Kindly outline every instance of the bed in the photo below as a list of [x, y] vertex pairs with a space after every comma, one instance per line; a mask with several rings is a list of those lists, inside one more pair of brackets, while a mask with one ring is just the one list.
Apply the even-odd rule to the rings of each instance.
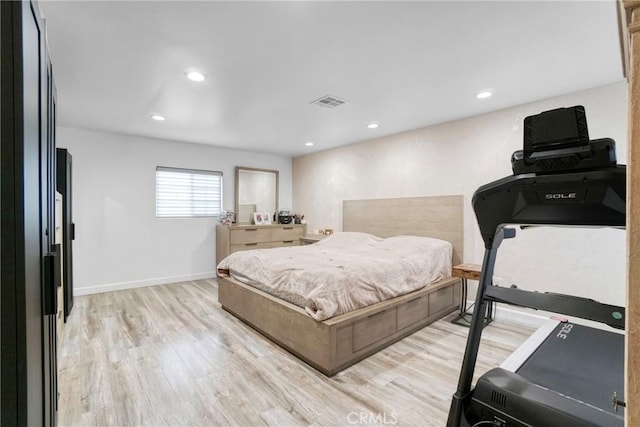
[[[326, 375], [330, 376], [363, 359], [457, 309], [460, 301], [460, 279], [447, 277], [426, 287], [380, 302], [320, 321], [316, 320], [302, 307], [271, 295], [264, 291], [229, 277], [218, 277], [219, 289], [219, 301], [222, 307], [261, 333]], [[463, 242], [462, 196], [437, 196], [428, 197], [343, 201], [343, 231], [367, 233], [382, 237], [407, 235], [432, 237], [448, 241], [452, 246], [452, 266], [461, 262]]]

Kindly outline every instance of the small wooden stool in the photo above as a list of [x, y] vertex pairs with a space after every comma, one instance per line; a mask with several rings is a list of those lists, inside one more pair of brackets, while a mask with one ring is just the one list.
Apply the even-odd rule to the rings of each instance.
[[[469, 327], [471, 322], [471, 314], [473, 313], [467, 312], [474, 306], [474, 302], [467, 308], [468, 283], [467, 282], [468, 279], [479, 281], [481, 270], [481, 265], [475, 264], [460, 264], [452, 267], [452, 276], [457, 277], [462, 279], [462, 285], [460, 309], [458, 316], [451, 321], [453, 323]], [[487, 325], [493, 321], [493, 316], [494, 306], [492, 300], [487, 303], [483, 327]]]

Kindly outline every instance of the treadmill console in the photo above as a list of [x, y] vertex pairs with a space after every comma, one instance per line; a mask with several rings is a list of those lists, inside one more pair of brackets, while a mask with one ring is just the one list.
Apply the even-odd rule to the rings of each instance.
[[524, 134], [523, 149], [513, 153], [511, 161], [514, 175], [529, 173], [542, 174], [557, 173], [598, 168], [616, 165], [615, 142], [609, 138], [590, 140], [588, 130], [585, 110], [583, 106], [576, 106], [568, 108], [561, 108], [526, 117], [524, 121]]
[[626, 219], [626, 166], [617, 164], [614, 140], [607, 138], [589, 140], [584, 106], [575, 106], [547, 111], [524, 118], [524, 148], [512, 154], [511, 162], [514, 174], [482, 186], [473, 194], [472, 203], [485, 245], [489, 249], [493, 244], [494, 236], [499, 227], [505, 224], [538, 225], [608, 226], [624, 227]]

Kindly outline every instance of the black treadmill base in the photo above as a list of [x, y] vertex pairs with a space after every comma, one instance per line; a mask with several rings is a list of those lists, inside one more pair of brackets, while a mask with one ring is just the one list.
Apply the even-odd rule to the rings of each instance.
[[624, 426], [624, 409], [620, 407], [616, 410], [611, 402], [614, 393], [624, 401], [624, 335], [570, 323], [560, 323], [517, 369], [515, 373], [501, 368], [492, 369], [480, 378], [472, 394], [468, 417], [475, 422], [489, 421], [505, 427], [516, 426], [549, 426], [570, 427], [574, 426], [609, 427]]

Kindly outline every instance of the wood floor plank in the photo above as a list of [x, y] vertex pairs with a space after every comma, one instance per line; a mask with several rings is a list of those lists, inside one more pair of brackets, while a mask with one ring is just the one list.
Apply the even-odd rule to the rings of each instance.
[[[318, 372], [268, 340], [222, 309], [217, 300], [217, 283], [210, 279], [78, 297], [61, 338], [59, 369], [59, 424], [63, 426], [89, 425], [112, 426], [314, 426], [360, 425], [441, 426], [445, 424], [451, 398], [456, 386], [468, 329], [451, 323], [449, 318], [442, 319], [330, 378]], [[493, 322], [484, 332], [475, 377], [500, 364], [533, 331], [529, 328]]]

